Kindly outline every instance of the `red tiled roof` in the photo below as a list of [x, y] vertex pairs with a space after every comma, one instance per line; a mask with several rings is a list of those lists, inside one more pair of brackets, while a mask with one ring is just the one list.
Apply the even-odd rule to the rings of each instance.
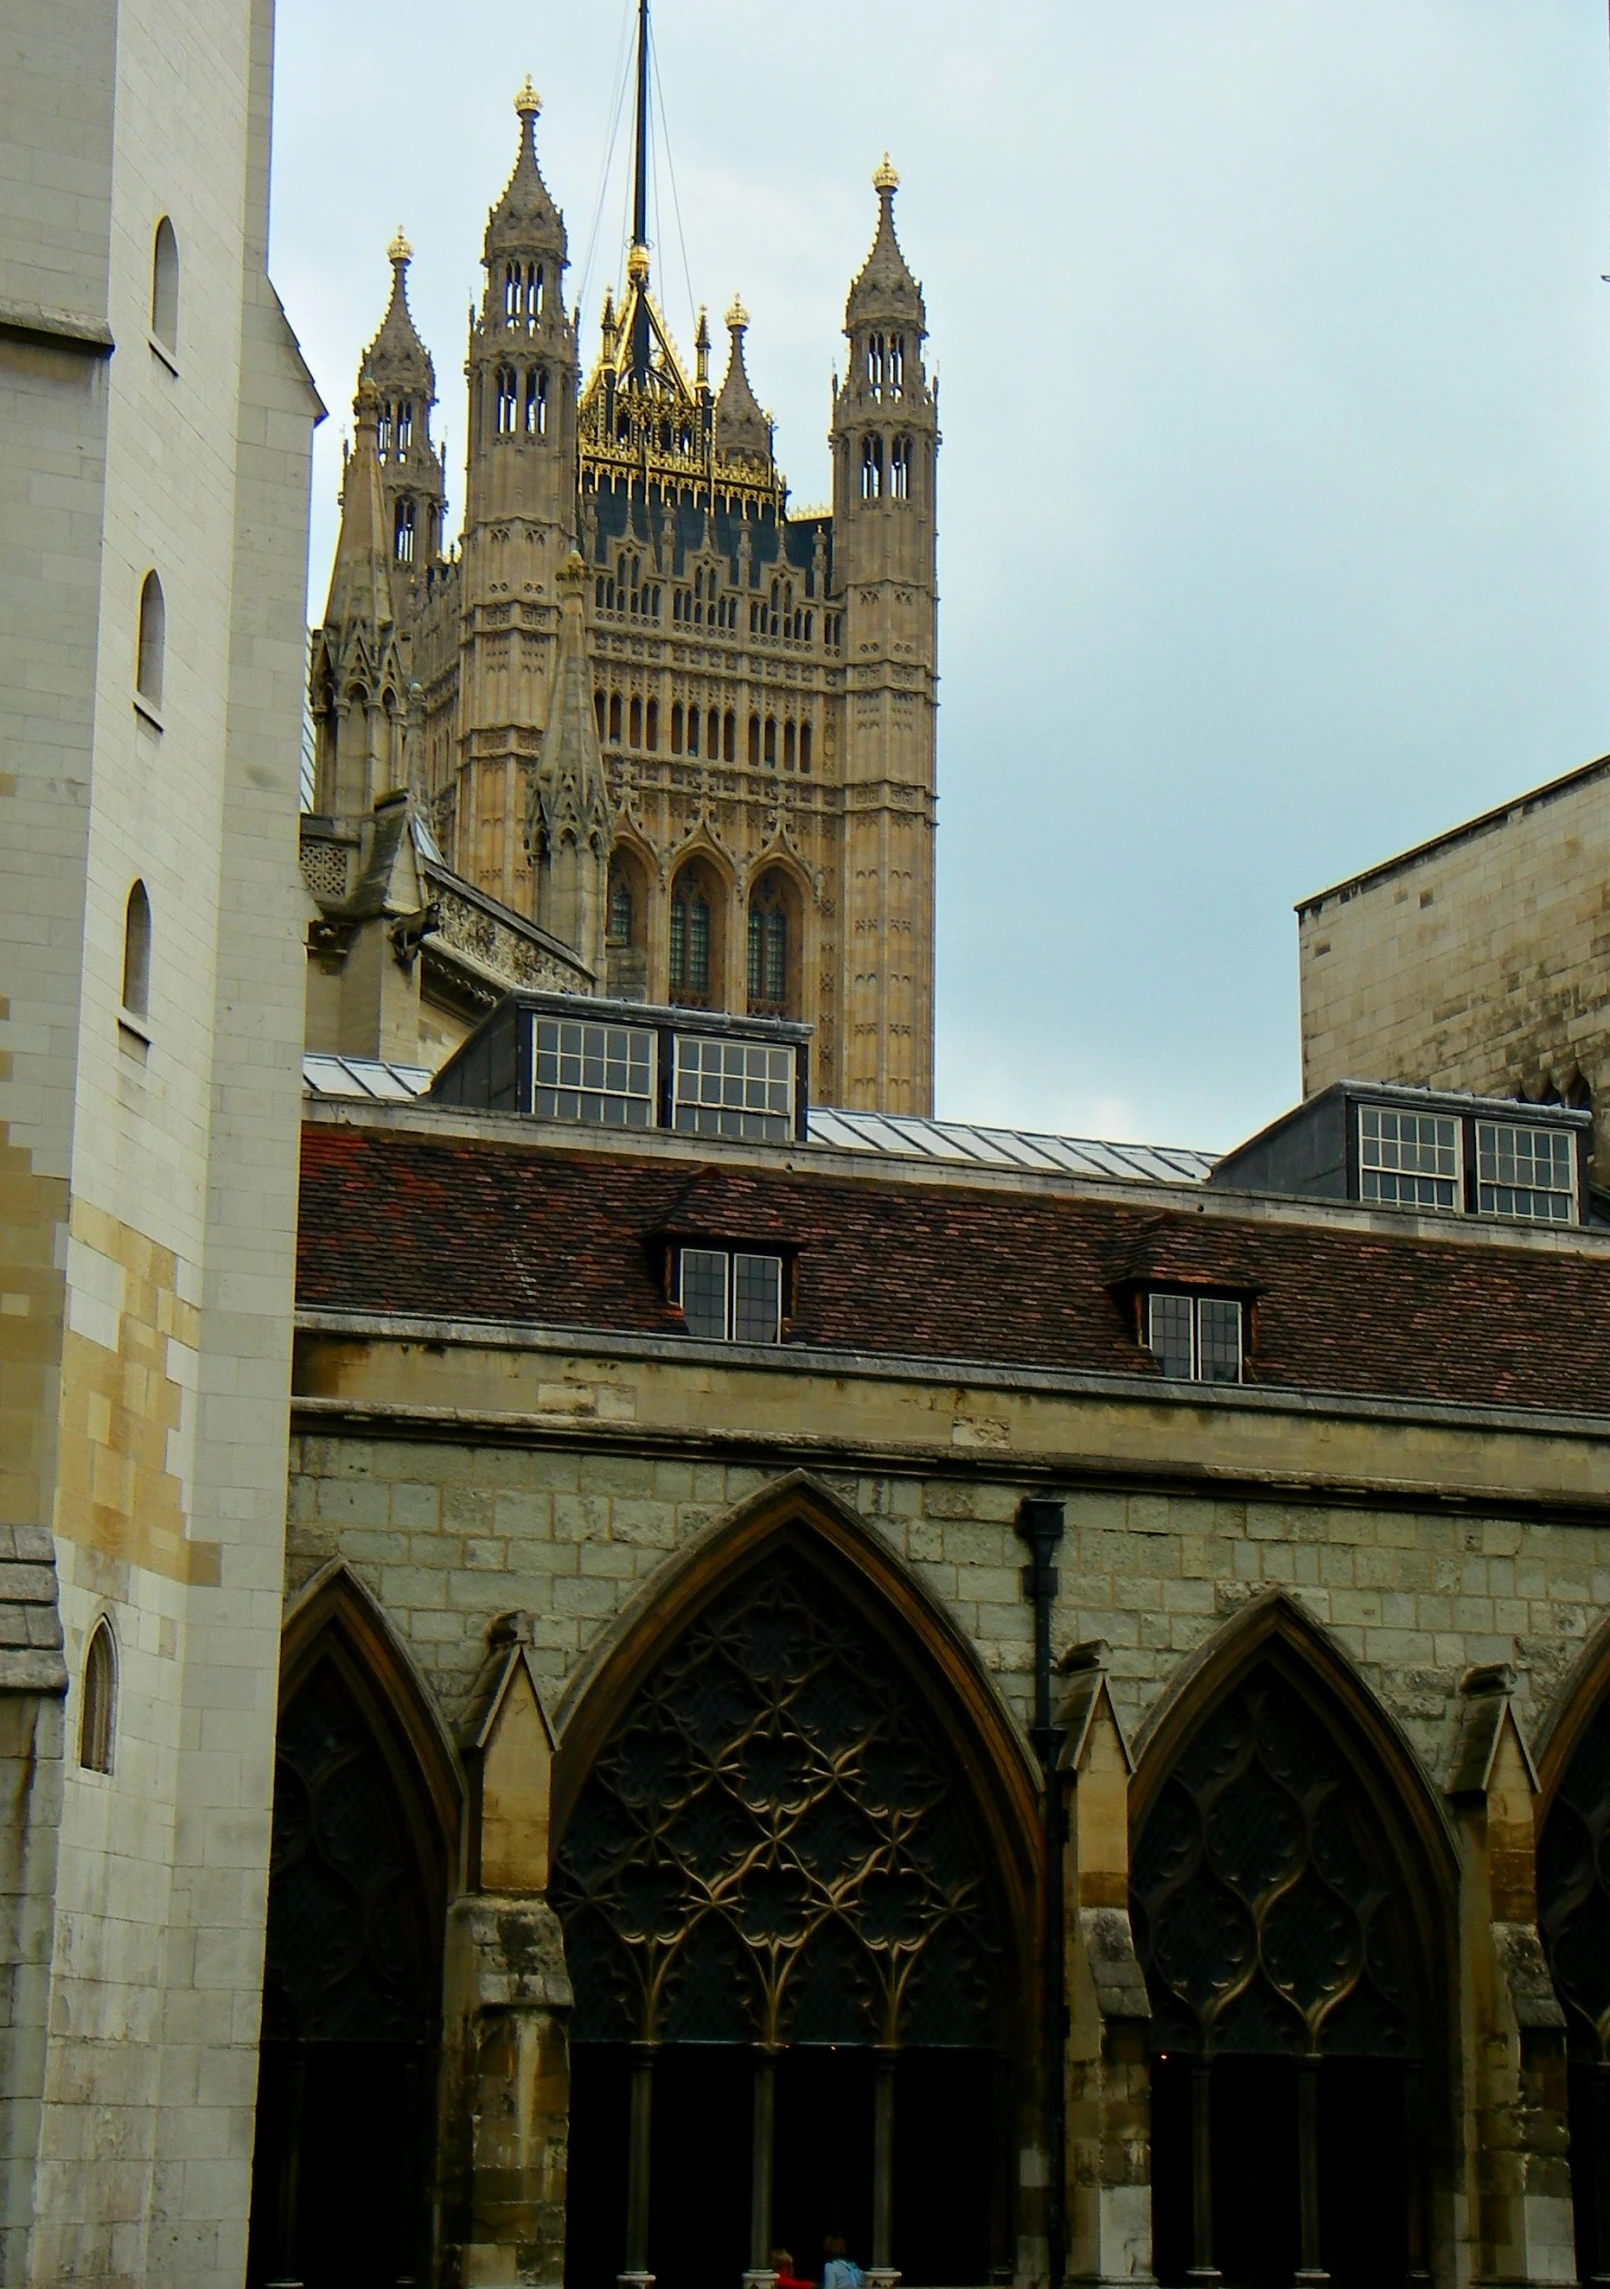
[[767, 1234], [800, 1250], [790, 1340], [837, 1350], [1097, 1373], [1155, 1374], [1120, 1300], [1125, 1281], [1207, 1282], [1257, 1297], [1252, 1379], [1261, 1385], [1459, 1403], [1610, 1413], [1610, 1252], [1571, 1254], [1286, 1221], [1245, 1220], [1101, 1198], [719, 1164], [690, 1176], [689, 1163], [345, 1125], [309, 1123], [304, 1129], [297, 1299], [304, 1309], [523, 1322], [615, 1333], [677, 1335], [682, 1320], [664, 1294], [656, 1236], [674, 1228], [751, 1242]]

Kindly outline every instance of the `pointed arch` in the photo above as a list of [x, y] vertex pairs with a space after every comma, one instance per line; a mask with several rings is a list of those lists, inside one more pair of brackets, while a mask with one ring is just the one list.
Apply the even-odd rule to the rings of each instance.
[[1184, 1661], [1137, 1731], [1136, 1770], [1131, 1792], [1131, 1829], [1137, 1834], [1193, 1729], [1264, 1659], [1274, 1663], [1332, 1731], [1371, 1795], [1389, 1812], [1393, 1829], [1445, 1908], [1453, 1903], [1458, 1885], [1458, 1854], [1446, 1814], [1409, 1739], [1329, 1631], [1287, 1592], [1277, 1591], [1252, 1599]]
[[1585, 1642], [1554, 1691], [1538, 1725], [1533, 1746], [1538, 1776], [1536, 1823], [1539, 1836], [1576, 1750], [1610, 1692], [1610, 1620], [1608, 1616]]
[[710, 1603], [750, 1569], [776, 1553], [793, 1554], [851, 1599], [891, 1654], [934, 1722], [948, 1735], [979, 1782], [977, 1796], [1027, 1965], [1032, 1962], [1033, 1903], [1043, 1857], [1037, 1779], [1027, 1742], [963, 1633], [928, 1590], [859, 1514], [810, 1473], [798, 1470], [775, 1481], [710, 1525], [650, 1577], [566, 1685], [557, 1712], [552, 1826], [556, 1850], [592, 1764], [644, 1681]]
[[466, 1795], [463, 1771], [452, 1737], [414, 1660], [378, 1602], [344, 1560], [334, 1560], [312, 1576], [286, 1616], [282, 1633], [280, 1701], [282, 1716], [322, 1662], [330, 1661], [372, 1733], [409, 1818], [410, 1830], [441, 1901], [458, 1882]]

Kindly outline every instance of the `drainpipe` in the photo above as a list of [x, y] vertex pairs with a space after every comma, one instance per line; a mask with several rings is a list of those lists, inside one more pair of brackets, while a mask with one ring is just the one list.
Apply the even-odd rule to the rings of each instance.
[[1031, 1740], [1042, 1769], [1045, 1839], [1045, 1882], [1042, 1971], [1044, 2002], [1043, 2042], [1047, 2096], [1047, 2133], [1049, 2149], [1047, 2230], [1049, 2289], [1061, 2289], [1066, 2260], [1066, 2075], [1067, 2008], [1065, 1995], [1063, 1874], [1065, 1822], [1061, 1783], [1057, 1768], [1062, 1729], [1053, 1724], [1051, 1708], [1053, 1606], [1059, 1585], [1054, 1559], [1064, 1531], [1064, 1503], [1054, 1499], [1025, 1497], [1020, 1504], [1015, 1528], [1032, 1553], [1021, 1573], [1022, 1588], [1034, 1612], [1034, 1703]]

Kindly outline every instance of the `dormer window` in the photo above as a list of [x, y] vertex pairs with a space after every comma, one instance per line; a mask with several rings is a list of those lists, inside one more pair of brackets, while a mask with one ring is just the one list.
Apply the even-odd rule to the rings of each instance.
[[1159, 1289], [1148, 1291], [1144, 1299], [1145, 1342], [1157, 1357], [1162, 1374], [1166, 1379], [1238, 1384], [1243, 1378], [1244, 1314], [1240, 1299]]
[[783, 1260], [778, 1255], [685, 1246], [678, 1250], [677, 1296], [689, 1334], [706, 1339], [755, 1344], [775, 1344], [781, 1341], [783, 1289]]

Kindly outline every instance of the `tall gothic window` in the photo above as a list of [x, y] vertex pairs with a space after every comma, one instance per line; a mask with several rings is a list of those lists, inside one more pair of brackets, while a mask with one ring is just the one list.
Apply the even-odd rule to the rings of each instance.
[[670, 987], [673, 1001], [702, 1006], [708, 1002], [712, 984], [713, 907], [711, 882], [706, 869], [696, 864], [682, 869], [673, 888], [670, 915]]
[[1161, 2283], [1220, 2275], [1235, 2283], [1330, 2277], [1339, 2289], [1373, 2289], [1417, 2275], [1425, 2245], [1421, 2182], [1423, 2004], [1412, 1966], [1408, 1886], [1386, 1840], [1384, 1821], [1334, 1734], [1274, 1661], [1264, 1660], [1210, 1711], [1182, 1748], [1143, 1825], [1132, 1863], [1132, 1914], [1152, 2004], [1155, 2270]]
[[411, 566], [415, 556], [415, 504], [410, 500], [402, 499], [397, 501], [394, 512], [394, 555], [397, 562]]
[[896, 500], [908, 500], [911, 490], [912, 440], [903, 435], [895, 438], [891, 446], [889, 467], [890, 497]]
[[512, 367], [499, 367], [495, 379], [496, 401], [496, 428], [499, 435], [512, 435], [518, 427], [519, 409], [519, 376]]
[[547, 430], [547, 404], [548, 378], [545, 368], [532, 368], [526, 376], [525, 419], [525, 430], [528, 435], [544, 437]]
[[880, 436], [873, 434], [864, 438], [861, 461], [861, 496], [863, 500], [874, 501], [883, 497], [883, 444]]
[[[1011, 2006], [1006, 1925], [965, 1768], [883, 1637], [837, 1582], [788, 1549], [752, 1563], [696, 1616], [632, 1694], [587, 1776], [557, 1846], [552, 1884], [574, 1990], [569, 2275], [578, 2289], [642, 2268], [673, 2289], [739, 2273], [755, 2246], [821, 2250], [824, 2233], [855, 2233], [858, 2253], [922, 2282], [981, 2282], [1005, 2252], [991, 2246], [992, 2126], [993, 2058]], [[649, 2190], [637, 2247], [629, 2242], [632, 2183]]]
[[789, 987], [788, 942], [788, 903], [783, 876], [775, 868], [763, 876], [751, 896], [748, 920], [747, 966], [749, 1010], [778, 1016], [786, 1011]]

